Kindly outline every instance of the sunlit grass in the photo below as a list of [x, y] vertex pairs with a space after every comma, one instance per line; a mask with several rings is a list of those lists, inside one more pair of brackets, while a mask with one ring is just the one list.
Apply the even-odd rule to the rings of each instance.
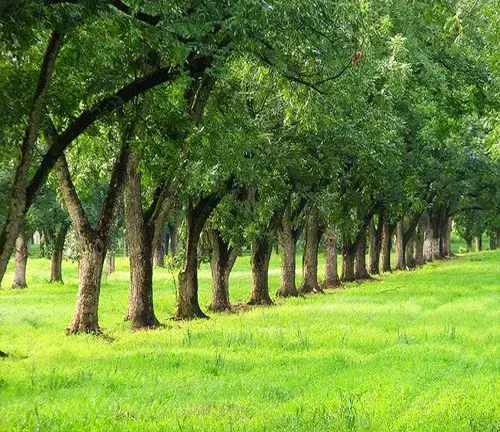
[[[168, 320], [175, 308], [175, 283], [168, 271], [160, 269], [155, 272], [155, 301], [158, 318], [168, 327], [156, 331], [132, 333], [123, 318], [126, 311], [128, 279], [127, 260], [117, 258], [117, 271], [102, 285], [100, 323], [107, 335], [114, 337], [114, 342], [90, 336], [64, 336], [64, 328], [71, 320], [77, 288], [76, 263], [64, 262], [65, 285], [48, 284], [50, 261], [32, 258], [28, 265], [28, 290], [0, 289], [0, 349], [11, 355], [0, 362], [0, 430], [104, 430], [171, 431], [249, 430], [268, 431], [403, 430], [500, 431], [500, 252], [483, 252], [429, 265], [414, 272], [396, 273], [382, 279], [305, 298], [277, 301], [277, 306], [236, 314], [211, 315], [211, 320], [181, 323]], [[245, 302], [250, 294], [249, 256], [238, 259], [231, 281], [232, 303]], [[206, 264], [200, 270], [200, 302], [203, 308], [210, 302], [210, 272]], [[279, 284], [279, 257], [273, 255], [270, 285], [273, 295]], [[13, 278], [7, 274], [5, 287]]]

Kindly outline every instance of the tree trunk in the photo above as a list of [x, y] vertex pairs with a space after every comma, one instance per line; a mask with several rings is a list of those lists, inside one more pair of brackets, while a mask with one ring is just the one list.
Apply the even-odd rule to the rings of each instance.
[[370, 277], [366, 267], [366, 237], [364, 234], [360, 236], [356, 245], [355, 271], [355, 279], [369, 279]]
[[467, 236], [465, 240], [466, 242], [466, 253], [468, 253], [472, 251], [472, 247], [473, 237], [471, 236]]
[[425, 262], [433, 262], [433, 245], [432, 241], [434, 237], [432, 224], [431, 222], [429, 213], [425, 211], [424, 215], [425, 227], [425, 236], [423, 253]]
[[384, 222], [383, 227], [382, 239], [380, 261], [380, 270], [383, 272], [390, 272], [391, 270], [390, 258], [392, 246], [392, 234], [393, 228], [386, 222]]
[[424, 253], [424, 247], [425, 225], [425, 218], [422, 216], [419, 221], [415, 235], [414, 243], [415, 249], [415, 266], [423, 266], [425, 262]]
[[440, 211], [434, 211], [430, 213], [430, 223], [432, 226], [432, 255], [433, 259], [442, 259], [441, 236], [442, 234], [441, 229], [442, 227]]
[[397, 224], [396, 229], [395, 243], [396, 255], [396, 263], [395, 270], [406, 270], [405, 258], [404, 241], [403, 239], [404, 235], [404, 221], [400, 220]]
[[63, 283], [62, 274], [62, 266], [63, 254], [63, 250], [54, 248], [51, 257], [51, 272], [50, 283], [56, 282]]
[[414, 243], [413, 239], [410, 239], [407, 243], [406, 247], [405, 248], [405, 260], [406, 268], [409, 269], [414, 269], [416, 266]]
[[173, 225], [169, 225], [170, 239], [170, 248], [171, 256], [173, 257], [177, 256], [179, 250], [177, 226]]
[[214, 312], [222, 312], [226, 310], [231, 310], [229, 294], [229, 276], [238, 255], [237, 249], [231, 246], [224, 239], [219, 231], [214, 230], [210, 230], [207, 234], [210, 246], [210, 262], [212, 278], [212, 300], [209, 309]]
[[[281, 248], [281, 283], [276, 295], [282, 297], [294, 297], [298, 296], [298, 291], [296, 287], [296, 246], [297, 240], [290, 222], [291, 221], [283, 221], [282, 226], [278, 231], [279, 241]], [[284, 219], [287, 216], [283, 216]]]
[[86, 333], [93, 333], [97, 334], [101, 333], [98, 320], [98, 310], [101, 278], [106, 249], [103, 248], [103, 243], [98, 237], [92, 242], [85, 242], [79, 264], [79, 288], [77, 298], [76, 308], [72, 323], [67, 330], [67, 334]]
[[187, 212], [186, 242], [184, 268], [179, 274], [177, 309], [174, 319], [181, 320], [189, 320], [197, 318], [208, 318], [201, 310], [198, 299], [198, 246], [200, 235], [207, 220], [218, 204], [223, 197], [223, 193], [213, 193], [201, 199], [198, 204], [194, 207], [191, 201]]
[[342, 252], [342, 281], [346, 282], [355, 281], [355, 266], [356, 246], [344, 235], [343, 245]]
[[375, 222], [373, 218], [368, 227], [369, 231], [369, 237], [370, 241], [369, 246], [369, 266], [368, 264], [370, 274], [380, 274], [379, 268], [380, 258], [382, 243], [383, 227], [384, 213], [385, 212], [381, 211], [379, 217], [377, 227], [375, 227]]
[[161, 268], [165, 267], [165, 254], [166, 256], [165, 250], [166, 244], [165, 246], [166, 237], [165, 232], [162, 232], [162, 235], [160, 236], [154, 249], [154, 255], [153, 259], [154, 261], [154, 265]]
[[0, 232], [0, 286], [3, 279], [11, 253], [15, 245], [23, 224], [27, 210], [27, 184], [33, 147], [38, 138], [38, 133], [44, 110], [47, 90], [52, 77], [55, 63], [64, 35], [55, 31], [51, 35], [44, 56], [28, 117], [27, 125], [22, 143], [12, 189], [11, 196], [5, 222]]
[[115, 255], [114, 251], [109, 250], [106, 256], [106, 272], [107, 276], [108, 276], [115, 272]]
[[[114, 164], [106, 195], [100, 211], [97, 223], [98, 228], [94, 229], [90, 223], [74, 186], [64, 154], [59, 159], [56, 166], [61, 192], [72, 220], [73, 226], [83, 250], [79, 268], [79, 288], [75, 313], [72, 324], [67, 330], [68, 333], [100, 333], [98, 321], [98, 308], [101, 278], [105, 257], [109, 243], [117, 206], [125, 180], [130, 148], [128, 143], [129, 135], [124, 133], [122, 137], [122, 143], [120, 153]], [[46, 132], [46, 138], [50, 143], [51, 135]], [[50, 131], [52, 135], [56, 131]]]
[[160, 324], [154, 313], [153, 290], [153, 245], [154, 229], [145, 222], [142, 208], [141, 189], [141, 180], [138, 168], [140, 157], [139, 153], [133, 153], [130, 157], [127, 169], [127, 175], [124, 194], [125, 202], [126, 226], [128, 249], [130, 260], [130, 286], [127, 317], [131, 322], [132, 329], [140, 329], [155, 328]]
[[495, 250], [497, 247], [497, 242], [495, 237], [495, 233], [494, 232], [490, 232], [489, 239], [489, 249], [491, 250]]
[[482, 232], [480, 235], [475, 238], [475, 248], [476, 252], [478, 252], [482, 251]]
[[321, 236], [318, 211], [316, 207], [313, 207], [309, 215], [306, 227], [304, 242], [304, 246], [302, 266], [303, 281], [299, 291], [300, 294], [305, 294], [313, 292], [321, 292], [322, 290], [319, 285], [318, 280], [318, 249]]
[[26, 277], [26, 270], [28, 255], [28, 250], [25, 235], [21, 232], [18, 236], [16, 240], [15, 247], [15, 267], [14, 278], [12, 288], [27, 288]]
[[272, 250], [272, 244], [270, 238], [267, 236], [263, 236], [255, 239], [252, 243], [252, 258], [251, 262], [252, 278], [252, 295], [248, 305], [272, 305], [273, 301], [270, 299], [268, 280], [269, 266]]
[[62, 264], [64, 248], [65, 243], [66, 235], [69, 229], [69, 223], [63, 225], [60, 229], [55, 238], [53, 244], [53, 249], [51, 257], [51, 272], [50, 283], [54, 282], [63, 283], [62, 274]]
[[335, 287], [339, 285], [338, 268], [337, 251], [335, 225], [330, 225], [325, 237], [325, 277], [324, 288], [330, 288]]

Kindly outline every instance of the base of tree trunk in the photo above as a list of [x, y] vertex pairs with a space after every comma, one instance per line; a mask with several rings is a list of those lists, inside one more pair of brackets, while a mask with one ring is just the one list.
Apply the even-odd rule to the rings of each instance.
[[103, 335], [102, 331], [97, 323], [72, 323], [70, 327], [66, 328], [65, 332], [67, 336], [68, 335], [84, 334]]
[[313, 284], [309, 283], [303, 282], [298, 292], [300, 296], [301, 295], [311, 294], [320, 293], [324, 293], [323, 289], [321, 287], [317, 282]]
[[163, 323], [162, 325], [155, 317], [154, 322], [132, 322], [131, 329], [133, 331], [148, 330], [152, 330], [164, 327]]
[[286, 298], [291, 297], [296, 297], [300, 296], [298, 290], [294, 287], [281, 287], [277, 290], [276, 295], [278, 297]]
[[188, 321], [198, 319], [210, 319], [210, 317], [205, 314], [200, 310], [201, 311], [187, 311], [181, 312], [177, 311], [173, 317], [174, 322], [175, 321]]
[[228, 311], [232, 311], [232, 307], [230, 303], [226, 303], [228, 304], [211, 304], [208, 308], [209, 311], [216, 313], [220, 313]]
[[247, 302], [247, 305], [252, 306], [269, 305], [267, 306], [274, 305], [274, 303], [269, 296], [266, 298], [262, 298], [254, 299], [256, 298], [249, 299], [251, 300]]

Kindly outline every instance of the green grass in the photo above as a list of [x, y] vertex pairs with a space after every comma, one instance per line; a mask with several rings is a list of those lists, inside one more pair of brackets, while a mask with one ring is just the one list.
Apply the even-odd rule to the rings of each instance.
[[[428, 265], [418, 271], [392, 274], [380, 281], [349, 285], [345, 290], [330, 291], [326, 294], [278, 302], [277, 306], [236, 314], [213, 315], [211, 320], [182, 323], [168, 321], [175, 307], [175, 286], [167, 271], [160, 270], [155, 273], [155, 300], [158, 317], [168, 328], [132, 334], [123, 319], [126, 310], [128, 277], [126, 259], [117, 259], [117, 272], [102, 285], [100, 322], [106, 333], [116, 339], [111, 343], [93, 336], [64, 336], [64, 328], [71, 320], [77, 287], [76, 264], [64, 262], [65, 285], [48, 285], [49, 260], [31, 259], [28, 265], [28, 290], [0, 289], [0, 349], [11, 355], [0, 362], [0, 430], [85, 431], [93, 430], [168, 431], [336, 431], [340, 430], [399, 431], [500, 431], [500, 252], [490, 251]], [[233, 303], [248, 300], [250, 287], [249, 257], [239, 258], [230, 281]], [[210, 298], [209, 268], [204, 264], [200, 272], [201, 305], [206, 306]], [[279, 257], [273, 255], [270, 285], [274, 294], [279, 282]], [[7, 274], [4, 284], [8, 285], [13, 275]]]

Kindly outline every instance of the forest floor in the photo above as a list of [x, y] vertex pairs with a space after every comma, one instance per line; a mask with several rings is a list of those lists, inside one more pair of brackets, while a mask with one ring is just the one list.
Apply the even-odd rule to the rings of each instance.
[[[77, 288], [77, 264], [65, 261], [63, 270], [65, 285], [47, 284], [51, 264], [46, 259], [29, 259], [27, 290], [0, 289], [0, 349], [10, 356], [0, 360], [0, 430], [83, 431], [329, 431], [352, 430], [387, 431], [500, 431], [500, 251], [486, 251], [431, 264], [415, 271], [389, 274], [377, 281], [348, 284], [345, 289], [329, 290], [326, 294], [277, 301], [277, 305], [234, 314], [211, 315], [210, 320], [181, 323], [168, 320], [175, 308], [175, 285], [168, 270], [155, 271], [155, 301], [158, 318], [167, 326], [160, 330], [132, 333], [123, 318], [127, 307], [128, 272], [125, 258], [117, 258], [117, 271], [102, 283], [100, 323], [109, 339], [89, 336], [64, 336], [65, 327], [71, 320]], [[229, 283], [233, 303], [248, 301], [250, 288], [249, 256], [238, 259]], [[210, 272], [205, 263], [200, 272], [200, 298], [203, 309], [210, 302]], [[279, 257], [273, 254], [270, 285], [274, 294], [279, 284]], [[13, 279], [10, 273], [5, 277], [5, 287]]]

